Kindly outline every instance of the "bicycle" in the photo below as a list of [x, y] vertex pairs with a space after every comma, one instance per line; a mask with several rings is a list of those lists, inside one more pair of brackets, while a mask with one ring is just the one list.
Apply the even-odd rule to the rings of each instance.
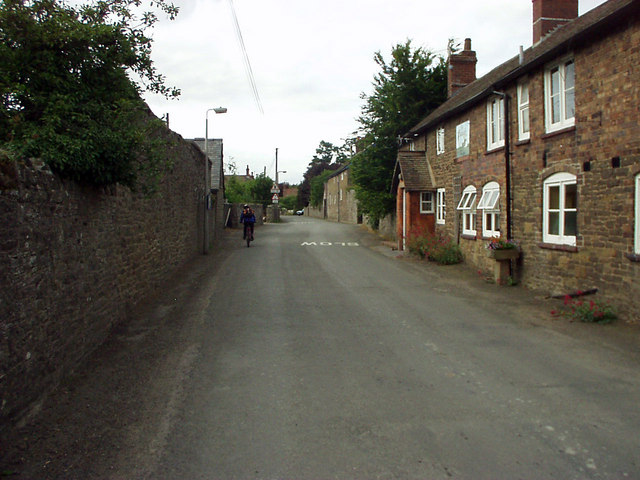
[[250, 242], [253, 241], [253, 225], [251, 224], [245, 224], [244, 227], [244, 237], [246, 241], [247, 247], [248, 249], [250, 246]]

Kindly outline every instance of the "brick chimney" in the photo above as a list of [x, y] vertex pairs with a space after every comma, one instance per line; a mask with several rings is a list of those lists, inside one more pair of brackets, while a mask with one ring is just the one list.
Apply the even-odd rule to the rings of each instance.
[[464, 43], [464, 50], [456, 54], [450, 54], [448, 62], [448, 97], [452, 97], [460, 89], [476, 80], [476, 67], [477, 61], [476, 52], [471, 50], [471, 39], [467, 38]]
[[547, 35], [557, 28], [578, 17], [578, 0], [532, 0], [533, 4], [533, 44], [535, 45]]

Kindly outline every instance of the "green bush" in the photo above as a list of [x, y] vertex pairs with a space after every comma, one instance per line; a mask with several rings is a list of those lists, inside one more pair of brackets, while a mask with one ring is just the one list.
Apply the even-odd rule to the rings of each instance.
[[460, 263], [463, 259], [462, 253], [459, 246], [439, 233], [433, 234], [422, 229], [418, 229], [410, 234], [407, 243], [408, 248], [410, 252], [417, 255], [421, 258], [426, 258], [439, 264], [446, 265]]

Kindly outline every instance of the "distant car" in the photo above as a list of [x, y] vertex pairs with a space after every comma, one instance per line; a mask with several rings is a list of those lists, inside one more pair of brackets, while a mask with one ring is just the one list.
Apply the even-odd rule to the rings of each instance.
[[304, 210], [299, 210], [295, 212], [295, 215], [302, 216], [300, 215], [304, 215]]

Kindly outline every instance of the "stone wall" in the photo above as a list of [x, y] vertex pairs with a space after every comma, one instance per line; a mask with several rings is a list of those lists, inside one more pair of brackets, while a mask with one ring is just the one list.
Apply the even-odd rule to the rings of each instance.
[[[136, 304], [158, 293], [160, 288], [176, 269], [203, 251], [204, 172], [204, 154], [194, 145], [165, 129], [162, 134], [171, 140], [171, 148], [167, 153], [175, 163], [170, 173], [162, 180], [158, 194], [151, 199], [120, 186], [101, 189], [80, 186], [72, 182], [61, 180], [44, 165], [31, 161], [13, 167], [12, 182], [2, 182], [0, 193], [0, 338], [0, 430], [40, 399], [107, 338], [114, 327], [124, 321]], [[222, 222], [214, 229], [217, 215], [209, 214], [212, 241], [219, 235]]]

